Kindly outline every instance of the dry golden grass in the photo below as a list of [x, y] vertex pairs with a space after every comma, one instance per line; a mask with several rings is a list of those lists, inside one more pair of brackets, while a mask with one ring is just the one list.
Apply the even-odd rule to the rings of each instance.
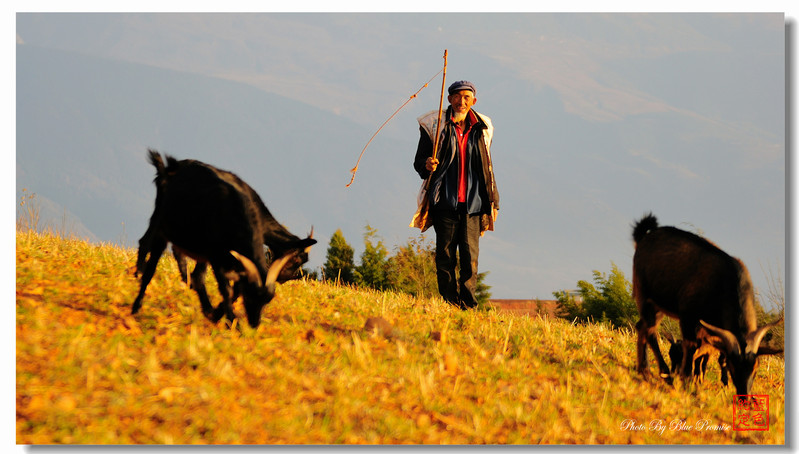
[[[785, 439], [784, 360], [773, 357], [761, 361], [753, 392], [770, 396], [769, 431], [732, 431], [734, 389], [722, 388], [713, 362], [706, 383], [668, 386], [659, 380], [644, 381], [635, 373], [634, 340], [630, 333], [614, 331], [603, 325], [576, 326], [561, 320], [489, 312], [458, 312], [436, 299], [420, 300], [397, 294], [366, 291], [307, 281], [296, 281], [278, 286], [277, 297], [264, 309], [262, 325], [256, 330], [240, 325], [230, 329], [212, 324], [202, 316], [195, 293], [179, 282], [173, 259], [164, 257], [137, 317], [128, 315], [139, 285], [130, 270], [135, 261], [135, 251], [27, 232], [16, 234], [16, 383], [17, 409], [16, 440], [18, 444], [355, 444], [783, 444]], [[390, 329], [364, 330], [367, 320], [376, 316], [390, 324]]]

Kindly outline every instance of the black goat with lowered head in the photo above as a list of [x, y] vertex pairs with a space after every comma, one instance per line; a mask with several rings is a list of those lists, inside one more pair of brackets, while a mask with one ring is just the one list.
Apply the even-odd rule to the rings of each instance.
[[649, 213], [634, 225], [633, 236], [636, 248], [633, 260], [633, 295], [639, 310], [637, 349], [637, 371], [643, 375], [648, 375], [646, 348], [648, 343], [656, 358], [661, 376], [670, 379], [669, 369], [664, 360], [657, 341], [657, 326], [664, 315], [678, 319], [683, 339], [683, 353], [680, 371], [683, 378], [689, 375], [694, 351], [701, 342], [706, 342], [722, 351], [726, 358], [726, 366], [739, 395], [750, 395], [758, 356], [783, 351], [759, 347], [767, 331], [782, 320], [757, 328], [753, 288], [748, 271], [741, 261], [730, 256], [707, 240], [696, 235], [673, 227], [659, 226], [656, 218]]
[[[231, 307], [234, 290], [242, 295], [248, 321], [251, 327], [259, 326], [261, 310], [275, 295], [275, 284], [295, 277], [300, 267], [307, 261], [309, 249], [316, 241], [310, 236], [304, 239], [292, 235], [273, 218], [255, 191], [234, 174], [195, 160], [178, 160], [166, 155], [166, 165], [158, 152], [149, 149], [149, 161], [156, 169], [156, 203], [147, 231], [140, 240], [137, 268], [142, 274], [140, 291], [132, 307], [133, 315], [139, 311], [147, 285], [154, 275], [159, 258], [170, 242], [178, 260], [187, 255], [197, 261], [192, 277], [192, 284], [199, 297], [203, 313], [214, 322], [226, 315], [231, 321], [235, 316]], [[215, 308], [211, 305], [204, 284], [204, 279], [209, 263], [213, 269], [223, 301]], [[274, 259], [269, 267], [263, 247], [265, 243], [269, 245]]]

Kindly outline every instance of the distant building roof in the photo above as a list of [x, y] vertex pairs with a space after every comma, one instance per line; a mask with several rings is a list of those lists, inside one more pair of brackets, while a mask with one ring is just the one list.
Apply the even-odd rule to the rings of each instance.
[[557, 307], [557, 300], [532, 300], [510, 299], [490, 299], [489, 305], [499, 311], [521, 315], [525, 315], [534, 316], [540, 314], [543, 316], [556, 317]]

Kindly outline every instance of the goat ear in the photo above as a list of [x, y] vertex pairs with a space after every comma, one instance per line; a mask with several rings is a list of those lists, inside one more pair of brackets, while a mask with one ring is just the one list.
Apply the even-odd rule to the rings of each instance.
[[707, 323], [700, 319], [700, 324], [707, 330], [718, 337], [714, 339], [713, 337], [708, 338], [708, 341], [715, 347], [728, 353], [737, 355], [741, 354], [740, 344], [734, 334], [728, 330], [716, 327]]
[[304, 249], [305, 254], [306, 253], [310, 252], [310, 247], [317, 243], [317, 240], [309, 236], [308, 238], [300, 240], [298, 245], [298, 249]]
[[249, 259], [233, 250], [230, 251], [230, 254], [240, 262], [245, 270], [245, 274], [250, 282], [256, 284], [261, 285], [261, 281], [259, 272], [257, 268], [253, 262]]

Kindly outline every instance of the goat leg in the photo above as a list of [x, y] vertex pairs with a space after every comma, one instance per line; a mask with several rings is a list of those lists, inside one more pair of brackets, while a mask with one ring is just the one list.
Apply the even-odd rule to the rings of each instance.
[[136, 314], [140, 309], [142, 305], [142, 300], [145, 294], [146, 288], [154, 275], [157, 268], [158, 262], [166, 246], [166, 241], [159, 239], [152, 239], [150, 242], [150, 256], [146, 263], [141, 279], [140, 289], [131, 309], [131, 314]]
[[187, 267], [188, 269], [187, 259], [185, 255], [173, 247], [173, 256], [177, 262], [179, 273], [181, 277], [182, 282], [188, 285], [191, 285], [191, 281], [189, 277]]
[[638, 355], [638, 372], [647, 375], [648, 371], [646, 353], [646, 345], [648, 344], [654, 355], [658, 365], [660, 375], [668, 384], [672, 384], [671, 376], [669, 372], [669, 368], [664, 359], [660, 350], [658, 340], [658, 326], [663, 316], [647, 299], [639, 290], [636, 296], [638, 298], [639, 310], [641, 317], [636, 326], [638, 333], [637, 351]]
[[235, 315], [232, 308], [233, 302], [232, 295], [233, 297], [233, 291], [230, 285], [227, 277], [224, 272], [217, 270], [217, 268], [213, 268], [214, 274], [216, 278], [219, 291], [222, 296], [223, 300], [214, 311], [213, 318], [214, 322], [219, 321], [224, 315], [232, 325]]
[[636, 329], [638, 334], [636, 343], [637, 351], [637, 372], [642, 375], [647, 376], [648, 374], [648, 363], [646, 351], [647, 345], [645, 333], [643, 328], [644, 320], [639, 320], [636, 324]]
[[694, 365], [694, 375], [698, 376], [699, 382], [703, 384], [707, 369], [707, 365], [709, 358], [709, 354], [705, 353], [706, 354], [702, 354], [697, 358], [695, 358]]
[[137, 276], [141, 275], [145, 266], [147, 258], [147, 254], [151, 251], [153, 236], [151, 226], [145, 233], [139, 240], [139, 246], [137, 254], [137, 258], [134, 275]]
[[208, 264], [204, 262], [197, 262], [191, 275], [192, 287], [197, 294], [200, 301], [202, 311], [206, 318], [212, 319], [214, 308], [208, 296], [205, 285], [205, 278]]
[[646, 336], [646, 340], [655, 357], [658, 364], [660, 376], [669, 384], [672, 384], [672, 378], [669, 371], [669, 368], [663, 357], [659, 347], [657, 329], [653, 327]]
[[720, 368], [720, 372], [722, 384], [726, 387], [728, 384], [728, 372], [726, 364], [726, 356], [723, 352], [719, 354], [718, 363]]

